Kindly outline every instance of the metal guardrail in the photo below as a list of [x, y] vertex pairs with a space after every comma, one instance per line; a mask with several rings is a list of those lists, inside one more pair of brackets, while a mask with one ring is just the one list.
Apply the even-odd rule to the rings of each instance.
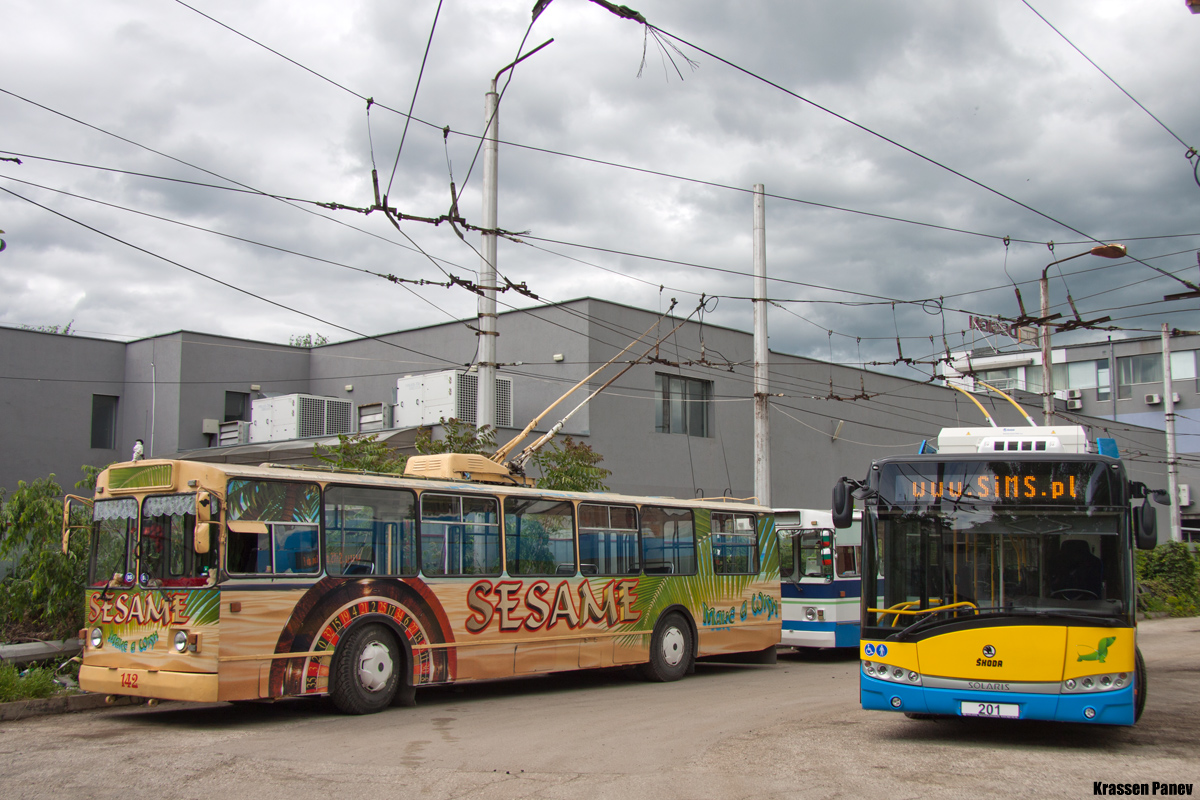
[[19, 643], [0, 644], [0, 661], [20, 665], [33, 662], [57, 659], [65, 659], [77, 655], [81, 652], [81, 644], [78, 638], [73, 639]]

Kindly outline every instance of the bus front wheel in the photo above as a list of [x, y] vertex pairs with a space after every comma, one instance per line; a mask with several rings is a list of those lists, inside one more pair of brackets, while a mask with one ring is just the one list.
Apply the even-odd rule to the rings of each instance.
[[649, 662], [641, 666], [642, 676], [651, 681], [664, 682], [679, 680], [686, 674], [690, 666], [693, 655], [692, 630], [682, 616], [676, 613], [672, 613], [661, 618], [655, 628], [651, 641]]
[[330, 694], [335, 705], [342, 713], [353, 714], [375, 713], [389, 706], [395, 694], [402, 672], [402, 663], [395, 637], [383, 625], [369, 624], [354, 629], [341, 642], [330, 669], [329, 682]]

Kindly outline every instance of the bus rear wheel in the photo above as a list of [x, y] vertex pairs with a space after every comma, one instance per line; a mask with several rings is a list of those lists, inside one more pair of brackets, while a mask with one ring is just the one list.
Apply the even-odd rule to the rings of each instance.
[[641, 672], [644, 678], [650, 681], [661, 682], [676, 681], [683, 677], [689, 669], [693, 655], [693, 648], [691, 628], [679, 613], [670, 613], [661, 618], [655, 627], [650, 646], [650, 659], [648, 663], [641, 665]]
[[358, 715], [378, 712], [389, 706], [395, 694], [402, 672], [402, 663], [395, 637], [383, 625], [369, 624], [355, 628], [342, 640], [334, 657], [329, 676], [330, 694], [335, 705], [343, 713]]
[[1135, 723], [1140, 720], [1145, 706], [1148, 682], [1144, 660], [1139, 648], [1135, 648]]

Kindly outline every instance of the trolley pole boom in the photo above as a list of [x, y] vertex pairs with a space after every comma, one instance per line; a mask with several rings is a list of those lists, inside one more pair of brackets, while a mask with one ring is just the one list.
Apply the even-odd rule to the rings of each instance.
[[577, 383], [530, 421], [520, 433], [497, 450], [490, 458], [497, 463], [502, 463], [508, 455], [534, 428], [549, 412], [578, 389], [615, 362], [639, 342], [649, 335], [660, 322], [674, 310], [676, 303], [673, 299], [668, 310], [649, 328], [640, 336], [631, 342], [611, 359]]
[[638, 358], [628, 363], [624, 368], [593, 392], [553, 426], [542, 436], [523, 450], [508, 463], [511, 470], [522, 472], [526, 463], [537, 451], [554, 437], [574, 414], [585, 406], [592, 399], [597, 396], [635, 365], [639, 363], [664, 340], [685, 324], [687, 320], [683, 319], [665, 335], [656, 340], [654, 344]]

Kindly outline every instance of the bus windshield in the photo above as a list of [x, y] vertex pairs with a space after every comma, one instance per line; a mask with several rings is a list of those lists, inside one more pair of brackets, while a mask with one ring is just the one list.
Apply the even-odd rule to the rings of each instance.
[[185, 586], [204, 585], [208, 579], [208, 571], [216, 566], [216, 547], [205, 554], [197, 554], [194, 550], [196, 496], [193, 492], [184, 494], [151, 495], [142, 500], [141, 523], [137, 546], [137, 556], [139, 564], [139, 581], [143, 583], [155, 582], [168, 586]]
[[[867, 625], [893, 628], [928, 627], [935, 621], [996, 614], [1069, 615], [1123, 618], [1129, 613], [1132, 587], [1126, 546], [1121, 546], [1119, 510], [1064, 511], [1020, 510], [986, 506], [951, 510], [926, 509], [920, 512], [874, 512], [875, 554], [883, 587], [877, 608], [894, 611], [869, 612]], [[953, 605], [943, 612], [919, 612]]]

